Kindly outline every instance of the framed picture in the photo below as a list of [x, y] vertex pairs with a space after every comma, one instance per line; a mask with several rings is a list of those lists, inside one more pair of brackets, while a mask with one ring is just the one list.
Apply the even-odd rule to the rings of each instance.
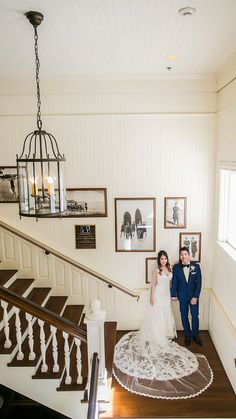
[[69, 188], [66, 189], [67, 207], [67, 211], [61, 217], [107, 217], [107, 188], [92, 188], [94, 189], [86, 188], [75, 188], [77, 189]]
[[0, 166], [0, 202], [3, 203], [14, 203], [18, 202], [18, 193], [17, 172], [17, 167], [15, 166]]
[[117, 252], [154, 252], [156, 247], [156, 198], [115, 198], [115, 248]]
[[164, 228], [186, 228], [186, 222], [187, 202], [187, 198], [185, 197], [165, 197], [164, 214]]
[[96, 238], [95, 225], [75, 225], [75, 241], [76, 249], [95, 249], [96, 247]]
[[149, 257], [151, 258], [146, 258], [146, 271], [145, 269], [146, 275], [146, 284], [150, 284], [152, 281], [152, 277], [153, 273], [157, 267], [157, 257]]
[[179, 246], [180, 248], [184, 246], [188, 248], [189, 249], [190, 259], [191, 261], [200, 262], [201, 258], [201, 233], [199, 232], [188, 232], [184, 233], [180, 233], [179, 242]]

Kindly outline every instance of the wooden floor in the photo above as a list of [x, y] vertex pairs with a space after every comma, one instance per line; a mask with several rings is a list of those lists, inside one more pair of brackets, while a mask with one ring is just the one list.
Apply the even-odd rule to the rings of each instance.
[[[100, 414], [100, 418], [236, 418], [236, 397], [219, 358], [209, 334], [206, 330], [200, 334], [204, 343], [204, 347], [199, 347], [194, 341], [189, 348], [192, 352], [204, 354], [207, 358], [210, 365], [214, 373], [214, 380], [211, 386], [203, 393], [197, 397], [185, 400], [170, 400], [154, 399], [147, 397], [139, 396], [125, 390], [113, 379], [113, 393], [110, 411]], [[177, 342], [183, 346], [183, 332], [179, 332]], [[125, 332], [117, 332], [117, 339], [119, 339]]]

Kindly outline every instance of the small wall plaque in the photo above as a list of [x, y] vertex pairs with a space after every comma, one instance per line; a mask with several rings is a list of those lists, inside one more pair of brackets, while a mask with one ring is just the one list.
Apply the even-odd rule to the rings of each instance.
[[76, 249], [95, 249], [96, 247], [96, 234], [95, 225], [75, 225], [75, 237]]

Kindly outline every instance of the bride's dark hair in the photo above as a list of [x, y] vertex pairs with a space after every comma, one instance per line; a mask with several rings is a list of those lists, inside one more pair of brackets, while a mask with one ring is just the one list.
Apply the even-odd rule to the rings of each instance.
[[157, 257], [157, 262], [158, 268], [160, 275], [162, 272], [162, 270], [160, 260], [162, 256], [165, 256], [167, 260], [166, 266], [169, 272], [173, 271], [171, 269], [171, 264], [170, 266], [168, 255], [166, 251], [162, 250], [160, 252], [159, 250]]

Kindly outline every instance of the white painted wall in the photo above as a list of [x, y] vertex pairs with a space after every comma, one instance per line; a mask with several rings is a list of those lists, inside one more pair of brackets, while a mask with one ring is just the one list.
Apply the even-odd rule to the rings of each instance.
[[[144, 309], [147, 296], [145, 289], [145, 259], [154, 253], [116, 253], [114, 229], [114, 197], [157, 196], [157, 250], [163, 248], [168, 251], [172, 262], [177, 261], [180, 230], [164, 230], [164, 196], [188, 196], [187, 231], [202, 231], [202, 268], [205, 288], [213, 287], [210, 302], [208, 294], [205, 290], [202, 295], [201, 325], [208, 327], [208, 309], [210, 304], [210, 333], [232, 384], [236, 390], [236, 380], [233, 359], [236, 355], [235, 342], [235, 328], [236, 318], [234, 297], [236, 293], [235, 274], [236, 262], [229, 258], [218, 244], [212, 245], [212, 238], [216, 236], [217, 216], [218, 189], [215, 185], [215, 162], [236, 160], [236, 143], [234, 135], [236, 128], [236, 81], [218, 93], [218, 118], [216, 122], [216, 87], [214, 81], [202, 80], [111, 81], [76, 80], [71, 78], [67, 81], [49, 80], [43, 84], [43, 115], [44, 128], [56, 135], [61, 150], [67, 156], [67, 187], [106, 187], [108, 191], [108, 218], [48, 220], [19, 219], [16, 204], [0, 204], [0, 219], [101, 273], [131, 288], [143, 292], [143, 300], [135, 305], [125, 301], [119, 309], [119, 297], [114, 305], [116, 310], [123, 312], [125, 306], [134, 327], [138, 327]], [[0, 165], [15, 165], [15, 153], [20, 152], [25, 135], [35, 128], [35, 97], [31, 93], [33, 85], [24, 80], [1, 80], [0, 85], [0, 124], [1, 142]], [[74, 224], [95, 223], [97, 232], [97, 250], [76, 250], [74, 244]], [[63, 284], [71, 290], [75, 289], [75, 300], [80, 293], [80, 277], [77, 285], [77, 273], [73, 273], [71, 285]], [[100, 292], [98, 285], [89, 287], [89, 298]], [[219, 78], [218, 89], [222, 87], [227, 78], [223, 73]], [[175, 306], [175, 313], [179, 326], [178, 310]], [[125, 328], [124, 319], [120, 319], [120, 326]], [[216, 147], [216, 129], [218, 133], [218, 143]], [[216, 201], [213, 196], [216, 190]], [[113, 306], [114, 299], [109, 304]]]
[[236, 372], [234, 359], [236, 358], [236, 305], [235, 301], [236, 289], [235, 275], [236, 269], [236, 253], [234, 257], [230, 256], [226, 251], [224, 247], [217, 243], [219, 187], [219, 169], [221, 162], [236, 162], [236, 142], [235, 138], [236, 126], [236, 80], [230, 82], [236, 73], [236, 64], [235, 59], [229, 67], [228, 63], [219, 75], [218, 82], [218, 89], [220, 89], [218, 96], [217, 133], [218, 138], [216, 160], [217, 165], [216, 174], [215, 221], [214, 238], [215, 236], [212, 276], [212, 288], [215, 298], [210, 298], [210, 305], [209, 328], [211, 335], [222, 362], [234, 389], [236, 392]]
[[[58, 140], [61, 150], [67, 157], [67, 187], [106, 187], [108, 191], [108, 218], [48, 220], [19, 219], [16, 204], [1, 204], [0, 211], [1, 219], [96, 270], [133, 289], [145, 287], [145, 258], [155, 253], [116, 253], [114, 231], [114, 197], [157, 196], [157, 249], [164, 248], [169, 252], [172, 264], [178, 258], [179, 230], [164, 230], [164, 196], [188, 196], [187, 231], [202, 231], [202, 266], [205, 286], [209, 286], [212, 259], [211, 250], [214, 172], [215, 156], [215, 114], [216, 106], [215, 83], [210, 80], [168, 80], [150, 81], [79, 81], [74, 80], [62, 83], [57, 80], [45, 82], [43, 86], [43, 118], [44, 128], [53, 133]], [[15, 165], [15, 153], [20, 152], [25, 135], [35, 128], [35, 98], [24, 79], [20, 84], [16, 81], [2, 80], [0, 84], [2, 93], [0, 97], [1, 127], [1, 144], [0, 165]], [[75, 250], [74, 224], [95, 223], [97, 232], [97, 250]]]

